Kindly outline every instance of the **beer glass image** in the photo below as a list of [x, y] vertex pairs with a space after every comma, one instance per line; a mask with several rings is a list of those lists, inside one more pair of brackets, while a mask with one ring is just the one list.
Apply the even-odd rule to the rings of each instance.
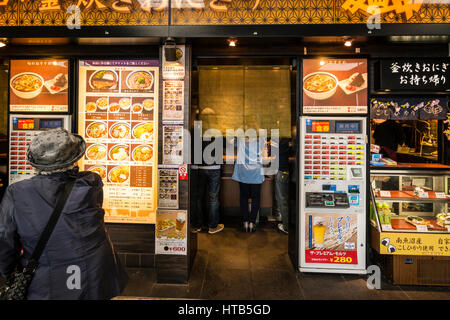
[[314, 243], [316, 248], [323, 248], [324, 244], [324, 239], [326, 228], [324, 224], [324, 219], [321, 217], [315, 217], [313, 221], [313, 225]]
[[180, 212], [177, 214], [176, 225], [176, 229], [177, 231], [181, 231], [183, 228], [185, 224], [186, 220], [186, 214], [184, 212]]

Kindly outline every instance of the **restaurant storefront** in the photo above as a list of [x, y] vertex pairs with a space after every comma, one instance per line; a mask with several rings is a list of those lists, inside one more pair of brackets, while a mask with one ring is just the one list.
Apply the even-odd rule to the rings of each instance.
[[[0, 152], [3, 169], [0, 184], [6, 185], [32, 176], [34, 172], [23, 159], [27, 144], [38, 131], [60, 126], [83, 135], [87, 143], [86, 155], [79, 163], [80, 169], [98, 172], [105, 184], [105, 222], [122, 262], [129, 267], [155, 268], [158, 283], [188, 283], [198, 244], [197, 234], [192, 232], [190, 207], [192, 158], [190, 154], [194, 121], [202, 120], [203, 130], [216, 129], [223, 135], [230, 129], [258, 127], [270, 131], [278, 128], [280, 140], [289, 140], [293, 151], [289, 158], [289, 253], [293, 267], [297, 272], [364, 273], [368, 265], [378, 263], [386, 275], [399, 284], [449, 285], [449, 233], [450, 171], [448, 122], [450, 13], [447, 4], [396, 1], [368, 2], [359, 0], [287, 1], [256, 0], [252, 1], [155, 0], [23, 1], [1, 1], [0, 28], [5, 47], [0, 48], [2, 73]], [[232, 180], [234, 158], [223, 157], [220, 198], [222, 219], [232, 219], [239, 210], [238, 183]], [[265, 221], [273, 215], [274, 174], [267, 176], [262, 186], [259, 221]], [[380, 132], [400, 132], [398, 142], [392, 148]], [[37, 88], [22, 91], [18, 83], [27, 79], [39, 84]], [[270, 147], [265, 157], [271, 158]]]

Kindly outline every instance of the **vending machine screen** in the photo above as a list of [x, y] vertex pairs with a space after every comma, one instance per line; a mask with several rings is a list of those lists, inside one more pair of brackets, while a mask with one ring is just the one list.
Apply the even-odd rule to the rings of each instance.
[[343, 122], [336, 121], [335, 126], [336, 133], [360, 133], [360, 122], [358, 121], [341, 121]]
[[52, 129], [59, 128], [63, 127], [63, 120], [61, 119], [40, 119], [40, 127], [39, 125], [40, 130]]

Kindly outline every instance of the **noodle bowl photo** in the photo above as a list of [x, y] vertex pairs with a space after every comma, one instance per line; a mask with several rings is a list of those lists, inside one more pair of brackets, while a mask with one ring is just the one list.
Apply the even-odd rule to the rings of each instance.
[[151, 88], [153, 84], [153, 76], [151, 73], [144, 71], [136, 71], [127, 76], [127, 80], [126, 82], [128, 87], [131, 89], [146, 90]]
[[324, 100], [329, 98], [334, 95], [337, 89], [338, 84], [338, 80], [336, 76], [330, 73], [324, 72], [314, 72], [304, 77], [303, 82], [303, 89], [306, 95], [311, 98], [315, 100]]
[[25, 73], [20, 73], [13, 77], [10, 82], [10, 86], [13, 92], [19, 97], [23, 99], [32, 99], [36, 97], [41, 93], [44, 83], [44, 79], [39, 74], [27, 72], [23, 72]]

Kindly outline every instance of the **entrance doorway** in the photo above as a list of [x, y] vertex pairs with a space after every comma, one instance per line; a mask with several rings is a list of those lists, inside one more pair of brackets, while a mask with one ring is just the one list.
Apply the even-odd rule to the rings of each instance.
[[[220, 254], [215, 263], [222, 261], [240, 266], [251, 264], [264, 265], [269, 268], [281, 264], [287, 269], [294, 270], [287, 251], [295, 250], [296, 214], [296, 157], [295, 159], [297, 106], [296, 92], [297, 84], [297, 73], [294, 59], [288, 58], [199, 58], [194, 58], [192, 77], [192, 94], [191, 98], [193, 127], [195, 121], [201, 121], [203, 136], [208, 136], [213, 130], [227, 136], [227, 130], [267, 129], [267, 148], [263, 155], [271, 160], [275, 156], [271, 142], [273, 130], [278, 130], [279, 138], [277, 143], [286, 142], [291, 150], [289, 154], [281, 154], [287, 158], [282, 169], [287, 180], [288, 211], [284, 229], [289, 232], [289, 236], [278, 229], [278, 224], [283, 224], [275, 192], [277, 187], [276, 174], [266, 175], [261, 187], [260, 209], [257, 219], [257, 231], [253, 234], [246, 234], [243, 229], [240, 205], [240, 192], [239, 183], [233, 180], [234, 162], [225, 156], [226, 163], [221, 166], [220, 189], [219, 201], [220, 205], [220, 222], [226, 226], [221, 233], [212, 235], [204, 233], [198, 235], [198, 248], [200, 254]], [[204, 190], [203, 205], [204, 221], [208, 221], [208, 190]], [[263, 262], [251, 252], [264, 252], [266, 258]], [[224, 139], [224, 149], [226, 149], [226, 139]], [[237, 252], [236, 247], [243, 250]], [[218, 247], [221, 251], [216, 253]]]

